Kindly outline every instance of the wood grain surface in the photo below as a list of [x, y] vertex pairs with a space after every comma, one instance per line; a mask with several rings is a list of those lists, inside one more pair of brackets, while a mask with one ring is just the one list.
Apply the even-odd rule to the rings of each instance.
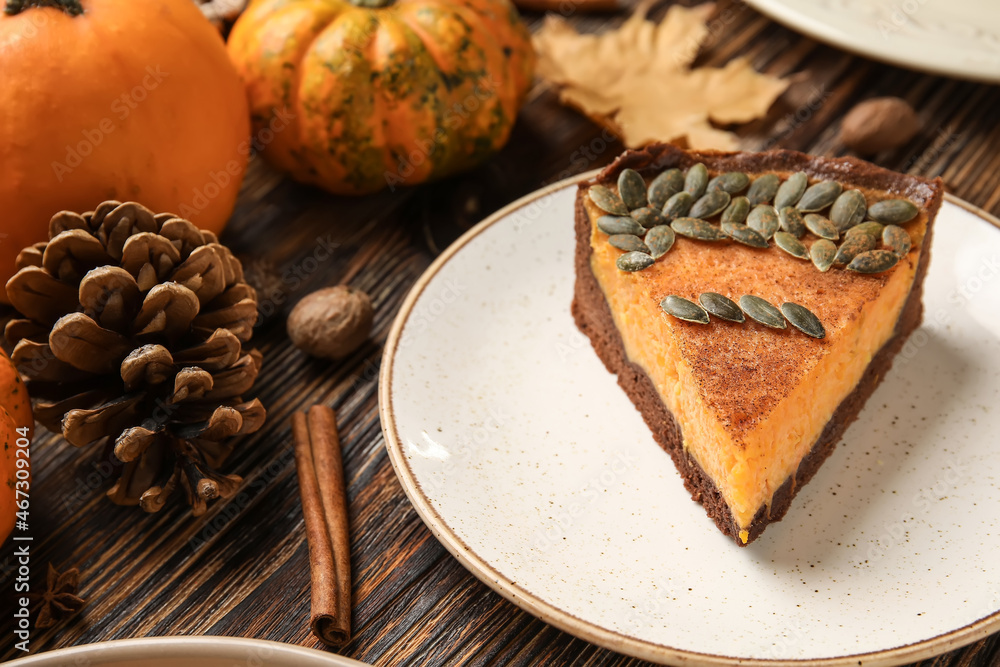
[[[470, 575], [439, 545], [411, 508], [389, 464], [379, 423], [376, 387], [382, 347], [389, 327], [409, 287], [443, 247], [490, 212], [549, 182], [606, 164], [623, 149], [615, 137], [559, 104], [555, 93], [539, 83], [532, 92], [508, 146], [490, 162], [471, 173], [426, 186], [353, 199], [336, 197], [288, 181], [255, 159], [233, 221], [223, 239], [241, 256], [271, 259], [283, 279], [279, 291], [261, 297], [268, 316], [254, 337], [266, 360], [255, 392], [270, 412], [264, 429], [240, 442], [226, 470], [246, 477], [244, 492], [195, 519], [180, 502], [154, 515], [112, 504], [104, 497], [109, 467], [95, 451], [81, 451], [44, 432], [34, 442], [31, 518], [33, 589], [43, 588], [46, 563], [80, 568], [85, 609], [65, 623], [32, 633], [31, 653], [110, 639], [185, 634], [242, 636], [319, 647], [309, 632], [309, 576], [306, 544], [291, 445], [290, 414], [320, 401], [337, 409], [349, 489], [354, 579], [354, 639], [341, 653], [377, 665], [635, 665], [642, 663], [574, 638], [519, 610]], [[738, 129], [743, 149], [792, 148], [825, 155], [846, 154], [837, 137], [842, 116], [859, 100], [881, 95], [901, 95], [919, 111], [926, 127], [909, 146], [873, 158], [880, 165], [903, 172], [943, 177], [952, 193], [1000, 216], [1000, 87], [934, 77], [872, 62], [798, 35], [740, 4], [729, 4], [730, 21], [717, 27], [699, 62], [720, 65], [736, 55], [747, 55], [759, 70], [793, 78], [794, 84], [764, 119]], [[283, 327], [288, 308], [310, 290], [344, 281], [371, 293], [377, 309], [372, 339], [347, 360], [335, 363], [312, 360], [290, 346]], [[997, 635], [920, 665], [950, 667], [1000, 664], [1000, 643]], [[569, 12], [568, 20], [587, 32], [620, 23], [624, 14], [579, 15]], [[13, 588], [12, 544], [0, 550], [0, 575], [5, 596]], [[0, 649], [3, 660], [19, 656], [10, 639]], [[0, 625], [11, 638], [11, 616], [4, 612]], [[542, 15], [524, 17], [537, 30]]]

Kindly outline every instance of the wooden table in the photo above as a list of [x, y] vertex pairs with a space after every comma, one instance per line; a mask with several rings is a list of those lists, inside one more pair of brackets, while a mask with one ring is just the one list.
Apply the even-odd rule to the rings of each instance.
[[[477, 171], [436, 184], [356, 199], [339, 198], [287, 181], [256, 159], [225, 241], [239, 254], [272, 259], [285, 279], [281, 293], [264, 307], [274, 314], [258, 328], [254, 341], [266, 357], [256, 392], [270, 412], [264, 429], [241, 442], [228, 470], [246, 477], [246, 493], [239, 502], [216, 503], [205, 516], [194, 518], [180, 502], [155, 515], [112, 505], [100, 491], [108, 482], [102, 461], [47, 434], [34, 445], [32, 524], [35, 588], [44, 587], [44, 563], [80, 568], [85, 609], [65, 624], [33, 634], [32, 652], [111, 639], [174, 634], [230, 635], [317, 646], [308, 630], [310, 574], [290, 440], [290, 414], [320, 401], [337, 409], [349, 482], [355, 602], [354, 639], [342, 653], [375, 664], [518, 664], [636, 665], [641, 663], [567, 635], [519, 610], [465, 571], [430, 534], [409, 504], [389, 465], [379, 424], [376, 388], [383, 341], [406, 291], [432, 259], [460, 233], [502, 205], [545, 184], [607, 163], [623, 149], [615, 138], [559, 104], [551, 91], [541, 84], [532, 93], [507, 149]], [[813, 42], [737, 4], [734, 20], [716, 35], [700, 61], [718, 65], [741, 53], [750, 57], [758, 69], [796, 81], [766, 119], [739, 129], [744, 148], [787, 147], [825, 155], [844, 154], [836, 134], [841, 119], [855, 102], [875, 95], [898, 95], [909, 100], [927, 121], [924, 132], [906, 148], [876, 157], [879, 164], [900, 171], [944, 178], [953, 193], [1000, 216], [1000, 91], [998, 87], [933, 77], [879, 64]], [[288, 345], [283, 322], [289, 306], [313, 289], [347, 280], [372, 294], [378, 310], [372, 339], [348, 360], [338, 363], [314, 361]], [[922, 665], [949, 666], [1000, 665], [1000, 642], [997, 635]], [[620, 15], [569, 17], [586, 31], [622, 21]], [[11, 544], [0, 552], [3, 573], [10, 575]], [[9, 641], [3, 645], [3, 659], [15, 656]], [[526, 19], [537, 28], [541, 16], [532, 14]], [[9, 638], [9, 615], [0, 622]]]

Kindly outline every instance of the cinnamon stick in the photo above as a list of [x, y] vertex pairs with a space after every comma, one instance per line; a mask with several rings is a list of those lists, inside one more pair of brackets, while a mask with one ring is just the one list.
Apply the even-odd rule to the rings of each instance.
[[351, 585], [349, 524], [346, 493], [340, 443], [334, 411], [325, 406], [315, 405], [306, 412], [293, 415], [294, 450], [307, 536], [311, 576], [311, 626], [313, 634], [325, 644], [335, 647], [345, 644], [350, 640], [351, 622]]

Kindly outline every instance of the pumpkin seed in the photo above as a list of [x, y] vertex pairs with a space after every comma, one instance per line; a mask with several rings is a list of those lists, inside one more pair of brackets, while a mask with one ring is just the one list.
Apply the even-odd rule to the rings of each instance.
[[683, 190], [684, 186], [684, 178], [680, 170], [681, 169], [673, 168], [659, 174], [650, 184], [648, 190], [648, 201], [650, 206], [661, 209], [670, 197]]
[[706, 167], [702, 162], [690, 167], [686, 175], [683, 189], [695, 198], [701, 197], [706, 191], [708, 180], [708, 172]]
[[877, 240], [881, 236], [885, 226], [880, 223], [872, 221], [868, 221], [863, 223], [856, 225], [849, 229], [847, 233], [848, 235], [857, 234], [866, 234], [871, 236]]
[[793, 206], [799, 202], [808, 185], [808, 176], [803, 172], [797, 172], [780, 185], [775, 195], [774, 202], [774, 207], [779, 211], [788, 206]]
[[782, 329], [786, 328], [785, 320], [780, 310], [767, 301], [759, 297], [751, 295], [745, 295], [740, 297], [739, 304], [740, 309], [748, 316], [758, 322], [772, 328]]
[[899, 260], [899, 256], [894, 252], [887, 250], [870, 250], [859, 254], [848, 264], [847, 269], [860, 273], [869, 274], [883, 272], [893, 267]]
[[674, 219], [670, 226], [676, 233], [693, 239], [709, 241], [725, 240], [729, 237], [717, 227], [701, 219], [689, 217]]
[[740, 196], [732, 199], [728, 207], [723, 212], [721, 218], [721, 222], [743, 223], [746, 219], [750, 209], [750, 204], [747, 197]]
[[792, 206], [787, 206], [784, 208], [780, 209], [779, 219], [781, 228], [786, 232], [800, 239], [805, 233], [806, 227], [802, 213], [796, 208]]
[[908, 200], [902, 199], [893, 199], [878, 202], [869, 207], [868, 212], [868, 217], [873, 220], [887, 224], [901, 224], [910, 221], [917, 215], [919, 211], [918, 207]]
[[608, 241], [613, 247], [629, 252], [636, 251], [648, 254], [651, 254], [649, 247], [637, 236], [629, 234], [615, 234], [609, 236]]
[[860, 233], [852, 234], [849, 232], [840, 246], [834, 259], [834, 263], [839, 265], [844, 264], [849, 264], [857, 256], [874, 248], [876, 244], [876, 238], [866, 233]]
[[819, 319], [810, 310], [796, 303], [787, 302], [780, 305], [780, 310], [783, 315], [793, 326], [809, 336], [819, 339], [825, 338], [825, 329]]
[[743, 224], [738, 223], [722, 222], [721, 227], [723, 232], [736, 241], [745, 245], [757, 248], [764, 248], [768, 247], [768, 243], [759, 232]]
[[669, 222], [677, 218], [686, 216], [688, 213], [694, 201], [694, 197], [689, 193], [685, 191], [681, 191], [670, 197], [664, 205], [662, 210], [662, 214], [665, 220]]
[[777, 211], [771, 206], [762, 204], [755, 207], [749, 214], [747, 220], [747, 225], [759, 233], [765, 240], [769, 240], [779, 228], [779, 217]]
[[656, 259], [666, 254], [671, 248], [675, 241], [675, 234], [669, 225], [660, 225], [650, 229], [645, 236], [645, 243], [649, 247], [651, 256]]
[[610, 235], [629, 234], [639, 236], [644, 235], [645, 229], [635, 220], [630, 217], [624, 216], [614, 216], [606, 215], [598, 218], [597, 223], [598, 230]]
[[627, 168], [620, 173], [617, 184], [620, 197], [629, 210], [638, 209], [647, 206], [646, 187], [644, 179], [638, 172], [633, 169]]
[[659, 225], [666, 224], [666, 221], [657, 209], [646, 207], [642, 207], [632, 211], [630, 216], [646, 229]]
[[780, 183], [779, 177], [775, 174], [766, 174], [755, 179], [751, 185], [746, 195], [752, 206], [755, 206], [769, 202], [775, 197]]
[[744, 172], [728, 172], [719, 175], [709, 181], [707, 188], [709, 192], [715, 189], [720, 189], [732, 195], [740, 192], [748, 186], [750, 181], [749, 177]]
[[824, 272], [828, 271], [834, 262], [837, 252], [837, 246], [832, 241], [825, 239], [819, 239], [812, 244], [810, 248], [810, 256], [813, 263], [819, 271]]
[[720, 294], [711, 292], [707, 292], [699, 295], [699, 301], [703, 308], [713, 315], [721, 319], [734, 322], [741, 323], [745, 321], [744, 313], [734, 301]]
[[652, 265], [655, 260], [650, 255], [643, 252], [635, 251], [631, 251], [620, 255], [616, 261], [617, 268], [623, 271], [630, 272], [640, 271]]
[[594, 204], [604, 211], [616, 215], [628, 215], [629, 211], [627, 207], [620, 197], [604, 185], [594, 185], [589, 189], [588, 193]]
[[708, 192], [703, 196], [694, 202], [689, 213], [690, 217], [705, 219], [709, 218], [720, 213], [727, 207], [731, 200], [729, 193], [716, 189]]
[[839, 239], [839, 232], [830, 220], [821, 215], [809, 213], [804, 216], [804, 220], [806, 227], [810, 232], [819, 237], [824, 239], [835, 240]]
[[833, 204], [842, 192], [842, 185], [834, 181], [827, 180], [810, 186], [803, 194], [800, 200], [796, 206], [800, 211], [807, 212], [815, 212], [820, 211]]
[[882, 235], [882, 240], [885, 246], [901, 258], [908, 254], [912, 247], [912, 243], [909, 234], [901, 227], [894, 225], [889, 225], [884, 228]]
[[660, 302], [661, 309], [668, 314], [674, 317], [685, 321], [704, 324], [708, 324], [710, 320], [707, 312], [700, 306], [691, 301], [675, 295], [669, 295]]
[[789, 254], [800, 259], [810, 260], [809, 251], [801, 241], [793, 235], [784, 231], [779, 231], [774, 234], [774, 240], [777, 246]]
[[830, 211], [830, 220], [837, 227], [838, 231], [843, 232], [857, 224], [863, 220], [867, 210], [867, 204], [864, 194], [854, 188], [843, 192], [834, 202]]

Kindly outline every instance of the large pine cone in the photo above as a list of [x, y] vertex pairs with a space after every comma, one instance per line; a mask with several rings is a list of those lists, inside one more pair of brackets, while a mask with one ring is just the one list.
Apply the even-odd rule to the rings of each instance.
[[244, 402], [241, 395], [251, 389], [261, 367], [261, 354], [242, 348], [250, 340], [258, 312], [255, 290], [244, 282], [241, 264], [213, 235], [172, 214], [155, 214], [138, 204], [108, 201], [89, 214], [62, 212], [51, 218], [48, 241], [23, 250], [17, 259], [18, 272], [7, 284], [8, 298], [25, 319], [10, 320], [4, 333], [14, 348], [12, 357], [29, 386], [37, 420], [78, 447], [106, 445], [122, 463], [119, 477], [107, 494], [115, 502], [158, 512], [177, 487], [183, 488], [196, 516], [205, 512], [209, 499], [232, 496], [243, 480], [215, 472], [232, 450], [230, 437], [255, 432], [264, 423], [265, 411], [259, 400]]

